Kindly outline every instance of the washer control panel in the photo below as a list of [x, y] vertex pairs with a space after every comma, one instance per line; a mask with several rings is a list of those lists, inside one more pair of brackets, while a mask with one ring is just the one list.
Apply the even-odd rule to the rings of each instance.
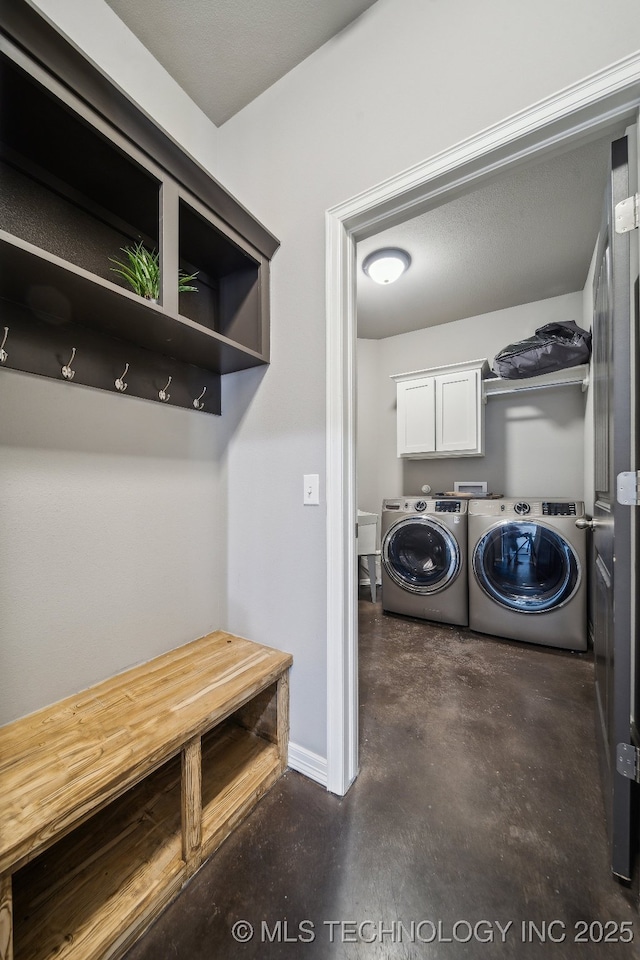
[[461, 504], [459, 500], [438, 500], [435, 504], [435, 512], [454, 513], [461, 513]]
[[383, 500], [382, 507], [382, 512], [396, 511], [404, 513], [425, 514], [441, 513], [450, 514], [467, 514], [467, 501], [454, 498], [439, 499], [412, 497], [395, 499]]

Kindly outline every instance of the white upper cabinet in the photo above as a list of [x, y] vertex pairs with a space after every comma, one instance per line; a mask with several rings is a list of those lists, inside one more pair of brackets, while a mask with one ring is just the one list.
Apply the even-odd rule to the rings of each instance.
[[393, 376], [397, 389], [397, 453], [399, 457], [419, 459], [435, 457], [477, 456], [484, 455], [484, 413], [482, 379], [488, 368], [487, 360], [483, 359], [461, 364], [418, 371]]
[[397, 383], [397, 456], [421, 456], [429, 452], [436, 452], [436, 386], [434, 377], [416, 377], [418, 378]]

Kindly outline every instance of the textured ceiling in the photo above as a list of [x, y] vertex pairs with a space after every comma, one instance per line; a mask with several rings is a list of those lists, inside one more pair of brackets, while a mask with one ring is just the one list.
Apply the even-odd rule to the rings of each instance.
[[219, 126], [370, 7], [376, 0], [106, 0], [107, 3], [213, 122]]
[[[505, 174], [469, 193], [431, 211], [362, 241], [358, 246], [358, 336], [376, 339], [581, 290], [584, 286], [600, 224], [609, 152], [607, 138]], [[413, 259], [409, 270], [395, 283], [385, 287], [371, 281], [360, 269], [365, 255], [383, 246], [396, 246], [406, 249]]]

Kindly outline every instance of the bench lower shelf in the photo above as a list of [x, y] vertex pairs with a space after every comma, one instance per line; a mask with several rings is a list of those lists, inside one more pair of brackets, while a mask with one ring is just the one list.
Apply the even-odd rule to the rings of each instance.
[[[181, 815], [181, 759], [179, 754], [13, 875], [15, 960], [104, 960], [121, 956], [179, 889], [192, 872], [183, 858]], [[250, 732], [229, 719], [202, 738], [202, 840], [200, 861], [210, 855], [278, 777], [282, 771], [277, 745]]]

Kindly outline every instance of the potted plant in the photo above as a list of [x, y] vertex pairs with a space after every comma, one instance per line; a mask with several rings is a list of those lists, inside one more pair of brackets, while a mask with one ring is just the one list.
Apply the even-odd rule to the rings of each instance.
[[[160, 290], [160, 278], [159, 255], [157, 251], [149, 251], [141, 241], [131, 246], [126, 246], [120, 249], [126, 256], [126, 260], [120, 260], [109, 257], [110, 262], [116, 264], [109, 269], [121, 276], [139, 296], [157, 303]], [[187, 274], [180, 269], [178, 280], [178, 292], [198, 292], [198, 288], [190, 283], [197, 277], [198, 272]]]

